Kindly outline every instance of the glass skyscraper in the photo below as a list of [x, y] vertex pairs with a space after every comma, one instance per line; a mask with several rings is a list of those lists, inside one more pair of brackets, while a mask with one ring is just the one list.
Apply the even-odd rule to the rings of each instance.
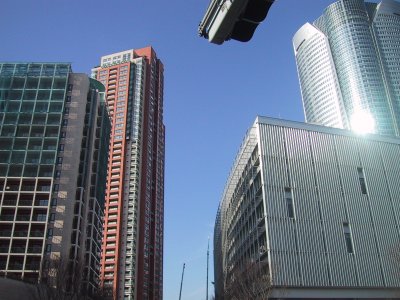
[[306, 121], [312, 123], [364, 132], [370, 132], [382, 134], [399, 136], [400, 130], [400, 3], [392, 0], [384, 0], [379, 3], [369, 3], [362, 0], [340, 0], [327, 7], [322, 15], [312, 24], [308, 23], [302, 26], [294, 36], [293, 41]]
[[54, 276], [54, 271], [46, 272], [45, 263], [59, 258], [68, 269], [64, 275], [66, 290], [70, 290], [72, 273], [78, 273], [81, 286], [75, 288], [82, 289], [84, 294], [89, 296], [96, 293], [100, 268], [101, 233], [106, 179], [106, 171], [110, 126], [109, 116], [104, 100], [104, 85], [84, 74], [73, 74], [69, 63], [0, 63], [0, 276], [35, 282]]

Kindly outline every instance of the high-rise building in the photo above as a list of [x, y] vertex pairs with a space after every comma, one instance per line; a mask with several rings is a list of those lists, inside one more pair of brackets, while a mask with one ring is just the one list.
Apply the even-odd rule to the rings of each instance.
[[[70, 63], [0, 63], [0, 244], [0, 271], [4, 276], [35, 282], [50, 275], [44, 273], [45, 267], [42, 262], [58, 259], [72, 272], [79, 270], [82, 289], [92, 293], [97, 289], [100, 266], [101, 235], [109, 141], [110, 121], [104, 101], [104, 86], [97, 81], [83, 74], [72, 73]], [[65, 281], [69, 277], [63, 274]]]
[[364, 132], [372, 132], [382, 134], [399, 136], [400, 132], [400, 33], [400, 3], [393, 0], [384, 0], [379, 3], [369, 3], [362, 0], [340, 0], [327, 7], [322, 15], [312, 24], [307, 23], [298, 30], [293, 39], [293, 43], [301, 89], [306, 122]]
[[400, 140], [394, 137], [379, 135], [361, 136], [347, 130], [262, 117], [258, 117], [243, 142], [225, 187], [216, 218], [214, 237], [215, 286], [217, 299], [267, 299], [266, 294], [271, 299], [381, 299], [398, 298], [400, 291], [400, 262], [398, 254], [400, 243], [400, 189], [400, 164], [394, 163], [400, 155]]
[[93, 69], [92, 75], [106, 86], [106, 101], [111, 115], [112, 125], [107, 183], [104, 230], [103, 235], [101, 280], [105, 287], [113, 287], [114, 299], [162, 299], [163, 267], [163, 222], [164, 200], [164, 145], [165, 141], [163, 119], [163, 65], [152, 48], [148, 47], [135, 50], [129, 50], [104, 56], [101, 59], [100, 66]]

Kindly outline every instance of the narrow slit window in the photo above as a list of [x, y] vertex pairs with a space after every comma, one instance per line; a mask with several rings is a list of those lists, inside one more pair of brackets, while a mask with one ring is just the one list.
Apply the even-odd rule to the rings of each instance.
[[343, 228], [345, 240], [347, 251], [349, 253], [353, 253], [353, 248], [351, 234], [350, 228], [348, 223], [343, 223]]
[[367, 190], [366, 185], [365, 178], [363, 170], [363, 168], [359, 168], [361, 167], [357, 168], [358, 173], [359, 177], [360, 185], [362, 193], [363, 194], [367, 194]]
[[291, 188], [285, 188], [285, 198], [287, 209], [288, 217], [290, 218], [294, 218], [294, 213], [293, 200]]

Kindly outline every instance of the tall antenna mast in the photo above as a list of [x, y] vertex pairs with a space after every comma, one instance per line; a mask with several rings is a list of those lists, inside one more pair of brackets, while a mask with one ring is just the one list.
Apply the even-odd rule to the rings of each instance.
[[206, 287], [206, 300], [208, 300], [208, 278], [209, 262], [209, 237], [208, 240], [207, 255], [207, 278], [206, 282], [207, 280]]
[[183, 267], [181, 281], [180, 287], [179, 300], [181, 300], [181, 296], [182, 290], [183, 280], [185, 267], [185, 263], [184, 262]]

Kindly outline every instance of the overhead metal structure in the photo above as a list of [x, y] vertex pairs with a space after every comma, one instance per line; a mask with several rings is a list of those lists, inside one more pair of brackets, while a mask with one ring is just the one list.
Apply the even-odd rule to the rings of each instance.
[[274, 0], [211, 0], [206, 12], [198, 28], [199, 35], [208, 39], [211, 43], [220, 44], [229, 39], [234, 39], [243, 42], [249, 41], [252, 37], [258, 25], [265, 19]]

